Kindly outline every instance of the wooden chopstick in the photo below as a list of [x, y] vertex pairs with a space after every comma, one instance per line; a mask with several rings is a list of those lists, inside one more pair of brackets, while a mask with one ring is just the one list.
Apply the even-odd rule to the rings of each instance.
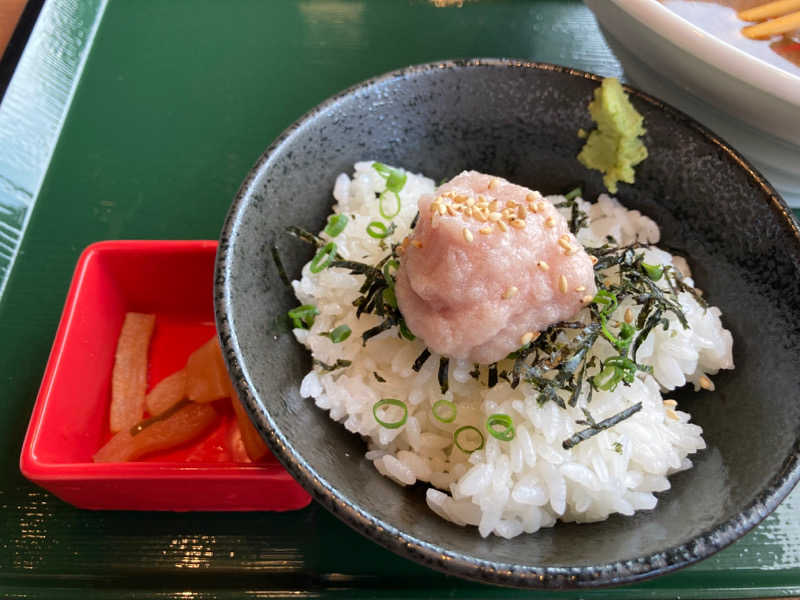
[[757, 22], [776, 17], [779, 17], [791, 12], [800, 10], [800, 0], [776, 0], [751, 9], [738, 12], [738, 17], [742, 20], [750, 22]]
[[779, 18], [765, 21], [756, 25], [749, 26], [742, 29], [742, 34], [749, 38], [754, 39], [765, 38], [786, 33], [795, 29], [800, 29], [800, 9], [799, 11], [791, 13]]

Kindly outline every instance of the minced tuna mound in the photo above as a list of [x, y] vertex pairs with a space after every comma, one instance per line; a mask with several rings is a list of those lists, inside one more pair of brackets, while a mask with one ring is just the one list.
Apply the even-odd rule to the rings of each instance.
[[[333, 214], [347, 216], [319, 234], [321, 250], [292, 285], [306, 315], [316, 315], [296, 322], [295, 337], [311, 351], [315, 365], [301, 383], [300, 393], [367, 442], [366, 456], [380, 473], [403, 485], [426, 485], [428, 507], [452, 523], [477, 527], [481, 536], [496, 535], [509, 538], [563, 521], [591, 522], [655, 507], [658, 493], [670, 489], [669, 474], [692, 467], [689, 456], [705, 447], [701, 430], [668, 394], [688, 383], [701, 392], [713, 390], [712, 375], [733, 367], [731, 334], [722, 327], [719, 309], [708, 305], [694, 288], [684, 260], [655, 247], [660, 234], [655, 222], [604, 194], [594, 203], [528, 191], [546, 216], [559, 212], [556, 246], [544, 245], [530, 252], [516, 277], [469, 257], [484, 224], [445, 212], [437, 226], [450, 228], [451, 244], [465, 253], [448, 266], [436, 256], [449, 253], [447, 246], [425, 254], [433, 225], [431, 207], [448, 190], [464, 196], [487, 195], [493, 177], [470, 173], [437, 189], [431, 179], [371, 162], [356, 163], [352, 177], [342, 173], [335, 181]], [[587, 262], [597, 276], [587, 278], [582, 265], [568, 312], [541, 322], [524, 314], [525, 305], [537, 312], [535, 288], [559, 292], [559, 279], [531, 284], [525, 274], [536, 273], [536, 261], [554, 262], [575, 256]], [[482, 295], [496, 306], [511, 299], [514, 308], [492, 325], [480, 318], [450, 314], [448, 321], [425, 325], [428, 316], [461, 310], [462, 300], [480, 304]], [[455, 265], [473, 260], [491, 281], [482, 293], [471, 298], [472, 283], [456, 281]], [[401, 313], [412, 291], [419, 297], [421, 318]], [[521, 328], [498, 334], [518, 320]], [[498, 178], [495, 187], [514, 185]], [[504, 300], [511, 285], [518, 289]]]
[[423, 195], [418, 202], [419, 218], [400, 259], [396, 287], [398, 305], [409, 328], [425, 341], [430, 350], [449, 357], [484, 364], [496, 362], [535, 337], [548, 326], [571, 317], [593, 298], [596, 292], [591, 258], [569, 230], [567, 220], [541, 194], [499, 178], [471, 171], [462, 173], [437, 189], [436, 195]]

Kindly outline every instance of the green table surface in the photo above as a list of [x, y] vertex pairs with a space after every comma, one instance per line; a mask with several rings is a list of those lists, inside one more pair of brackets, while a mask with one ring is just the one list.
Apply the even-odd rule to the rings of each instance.
[[673, 598], [800, 596], [800, 491], [796, 490], [763, 524], [732, 546], [700, 564], [655, 580], [615, 589], [549, 594], [493, 588], [444, 576], [396, 556], [356, 534], [316, 504], [293, 513], [164, 513], [92, 512], [75, 509], [23, 479], [18, 470], [19, 451], [77, 257], [86, 245], [97, 240], [130, 238], [215, 239], [234, 193], [259, 154], [291, 122], [323, 99], [360, 80], [405, 65], [447, 58], [501, 56], [559, 63], [625, 79], [625, 73], [603, 39], [589, 10], [577, 0], [466, 2], [462, 8], [437, 8], [426, 0], [236, 0], [49, 0], [45, 5], [0, 108], [0, 407], [0, 597], [29, 598], [144, 598], [323, 597], [590, 597]]

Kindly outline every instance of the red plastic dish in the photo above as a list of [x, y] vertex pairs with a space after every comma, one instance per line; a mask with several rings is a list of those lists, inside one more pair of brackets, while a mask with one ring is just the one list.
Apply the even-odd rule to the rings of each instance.
[[111, 377], [116, 343], [126, 311], [156, 313], [156, 326], [150, 349], [149, 386], [183, 366], [189, 354], [216, 333], [213, 314], [213, 277], [216, 241], [107, 241], [90, 245], [79, 259], [22, 449], [19, 465], [24, 476], [72, 505], [92, 509], [159, 510], [290, 510], [305, 507], [311, 499], [272, 456], [255, 465], [245, 455], [232, 412], [224, 414], [217, 427], [200, 441], [132, 463], [92, 463], [92, 456], [110, 437], [108, 422]]

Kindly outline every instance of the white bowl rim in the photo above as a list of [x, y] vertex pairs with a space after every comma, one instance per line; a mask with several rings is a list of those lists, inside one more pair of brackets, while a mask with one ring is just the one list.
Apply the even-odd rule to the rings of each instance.
[[744, 51], [697, 27], [669, 9], [658, 0], [610, 0], [616, 5], [650, 30], [707, 63], [741, 81], [789, 103], [800, 106], [800, 77], [755, 57]]

